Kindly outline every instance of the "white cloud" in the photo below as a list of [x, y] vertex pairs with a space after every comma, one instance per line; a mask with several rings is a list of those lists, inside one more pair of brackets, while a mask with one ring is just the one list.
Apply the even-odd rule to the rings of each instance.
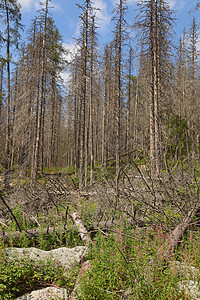
[[75, 43], [71, 42], [69, 43], [63, 43], [63, 46], [64, 48], [67, 52], [66, 56], [65, 54], [65, 59], [69, 62], [72, 60], [73, 56], [76, 52], [77, 50], [77, 45], [76, 47]]
[[56, 11], [61, 11], [62, 10], [61, 5], [55, 2], [51, 2], [50, 4], [50, 8], [51, 6], [53, 10]]
[[101, 30], [105, 30], [109, 24], [111, 20], [111, 16], [108, 14], [107, 9], [107, 3], [102, 0], [94, 0], [94, 7], [98, 9], [97, 11], [96, 9], [96, 17], [98, 18], [97, 22]]
[[115, 4], [119, 3], [119, 0], [112, 0], [110, 1], [114, 4], [112, 5], [117, 5]]
[[70, 78], [70, 73], [66, 71], [62, 71], [64, 72], [60, 72], [60, 76], [65, 84], [69, 82]]
[[[39, 10], [37, 9], [41, 9], [41, 7], [40, 2], [42, 1], [36, 0], [18, 0], [21, 5], [23, 10], [30, 11], [34, 8], [34, 9]], [[57, 3], [55, 2], [51, 2], [49, 5], [50, 9], [52, 7], [54, 10], [59, 11], [61, 10], [61, 6]]]
[[167, 1], [169, 4], [170, 8], [173, 8], [177, 3], [177, 1], [175, 0], [167, 0]]
[[[72, 41], [68, 43], [63, 43], [63, 46], [67, 53], [66, 54], [65, 56], [64, 54], [64, 59], [69, 63], [71, 62], [78, 49], [77, 45]], [[60, 72], [60, 76], [63, 80], [65, 85], [69, 83], [70, 76], [70, 72], [67, 70], [63, 70], [65, 71]]]
[[19, 0], [20, 5], [21, 3], [22, 9], [30, 11], [32, 7], [32, 5], [35, 4], [33, 3], [38, 1], [30, 0]]

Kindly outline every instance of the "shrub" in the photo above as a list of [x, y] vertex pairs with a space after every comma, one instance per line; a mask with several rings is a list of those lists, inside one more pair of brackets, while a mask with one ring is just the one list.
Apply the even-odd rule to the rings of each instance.
[[64, 275], [64, 270], [58, 265], [48, 260], [46, 261], [36, 261], [24, 259], [19, 260], [17, 259], [8, 261], [6, 255], [2, 254], [0, 264], [0, 300], [13, 299], [26, 293], [34, 290], [54, 284], [58, 286], [62, 286], [66, 284], [67, 279]]

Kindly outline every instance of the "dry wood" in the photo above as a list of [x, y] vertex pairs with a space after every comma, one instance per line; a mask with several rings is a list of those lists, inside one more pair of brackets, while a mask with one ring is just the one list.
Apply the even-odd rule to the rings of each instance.
[[[5, 232], [3, 228], [1, 232], [0, 233], [0, 239], [2, 239], [3, 240], [5, 244], [10, 245], [11, 240], [14, 247], [18, 245], [18, 241], [24, 237], [25, 235], [28, 239], [29, 238], [36, 240], [38, 236], [44, 235], [42, 236], [47, 237], [51, 234], [54, 233], [60, 236], [60, 235], [64, 235], [65, 233], [69, 231], [69, 229], [67, 230], [64, 229], [62, 230], [61, 231], [59, 226], [55, 226], [57, 227], [38, 228], [30, 230], [24, 231], [18, 232], [20, 231], [10, 232]], [[72, 227], [72, 231], [76, 229]]]
[[21, 231], [21, 227], [18, 222], [15, 216], [12, 211], [12, 210], [9, 205], [8, 205], [6, 201], [2, 195], [0, 191], [0, 199], [5, 206], [8, 210], [10, 212], [11, 216], [14, 220], [19, 230], [20, 231]]
[[72, 219], [79, 232], [81, 239], [84, 241], [88, 244], [92, 242], [91, 237], [90, 239], [89, 233], [80, 217], [78, 213], [74, 212], [71, 216]]
[[200, 203], [197, 204], [193, 207], [191, 208], [187, 214], [182, 220], [175, 228], [171, 233], [168, 240], [166, 241], [165, 246], [167, 246], [167, 248], [164, 253], [163, 255], [163, 259], [164, 259], [170, 256], [171, 253], [173, 253], [177, 244], [180, 240], [183, 235], [190, 224], [192, 220], [192, 219], [196, 214], [199, 209]]
[[[175, 249], [176, 246], [181, 239], [186, 230], [190, 224], [192, 220], [193, 217], [195, 216], [199, 209], [200, 204], [199, 202], [194, 206], [192, 207], [186, 215], [178, 224], [174, 229], [169, 235], [165, 243], [161, 246], [157, 252], [156, 257], [162, 260], [165, 265], [165, 260], [170, 257], [173, 253]], [[149, 264], [152, 265], [157, 262], [153, 259], [151, 260], [150, 260]]]

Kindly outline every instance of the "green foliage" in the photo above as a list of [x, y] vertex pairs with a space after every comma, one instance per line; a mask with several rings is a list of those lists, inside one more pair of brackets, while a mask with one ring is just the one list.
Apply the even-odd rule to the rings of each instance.
[[[25, 247], [36, 247], [47, 251], [64, 246], [71, 248], [79, 245], [83, 245], [84, 243], [81, 239], [79, 233], [72, 228], [70, 221], [63, 232], [63, 220], [57, 214], [54, 208], [53, 209], [49, 208], [48, 213], [48, 219], [41, 210], [37, 218], [40, 225], [39, 229], [37, 224], [31, 223], [29, 219], [23, 211], [20, 204], [13, 209], [13, 212], [17, 220], [21, 227], [22, 233], [19, 239], [14, 238], [14, 232], [19, 230], [18, 229], [14, 220], [10, 221], [8, 226], [7, 231], [10, 237], [10, 246]], [[26, 229], [27, 230], [36, 228], [41, 231], [38, 237], [28, 237], [25, 233]], [[48, 230], [49, 226], [51, 228]], [[3, 229], [5, 230], [5, 226]]]
[[186, 155], [188, 149], [187, 148], [187, 143], [189, 146], [189, 143], [190, 139], [188, 134], [189, 130], [186, 120], [182, 119], [177, 115], [175, 115], [171, 120], [168, 126], [168, 135], [167, 139], [168, 153], [172, 155], [176, 155], [174, 154], [178, 153], [178, 155]]
[[82, 245], [84, 244], [79, 235], [78, 232], [68, 228], [65, 233], [61, 232], [52, 232], [45, 236], [44, 234], [40, 234], [38, 238], [35, 240], [34, 245], [38, 247], [37, 248], [47, 251], [61, 247], [65, 246], [69, 248], [76, 247], [74, 246]]
[[25, 259], [17, 260], [10, 260], [8, 261], [6, 256], [2, 253], [1, 257], [0, 266], [0, 300], [13, 299], [24, 294], [33, 290], [37, 289], [53, 284], [60, 286], [66, 286], [68, 279], [64, 275], [64, 270], [60, 266], [55, 264], [48, 260], [46, 261], [34, 261]]
[[58, 174], [63, 174], [61, 173], [65, 174], [69, 172], [69, 173], [73, 172], [72, 173], [74, 172], [74, 168], [72, 167], [66, 168], [55, 166], [53, 167], [48, 168], [44, 167], [43, 172], [47, 174], [53, 174], [51, 175]]
[[97, 206], [95, 202], [89, 201], [85, 201], [84, 199], [80, 199], [80, 204], [79, 208], [81, 212], [81, 218], [86, 226], [89, 228], [94, 225], [94, 214], [95, 216]]
[[[135, 228], [135, 231], [129, 228], [125, 228], [121, 224], [117, 230], [116, 234], [107, 235], [99, 233], [93, 246], [90, 251], [90, 259], [91, 263], [81, 280], [81, 286], [79, 300], [91, 299], [95, 300], [108, 299], [120, 299], [120, 296], [128, 289], [131, 293], [131, 299], [139, 300], [144, 299], [148, 300], [189, 299], [184, 293], [179, 291], [177, 282], [181, 281], [176, 272], [172, 271], [168, 260], [163, 264], [162, 256], [164, 252], [164, 246], [167, 236], [163, 232], [161, 228], [154, 229], [150, 228], [146, 228], [143, 230]], [[151, 265], [148, 263], [151, 259], [155, 262]], [[158, 256], [158, 249], [162, 249]], [[200, 255], [199, 252], [195, 254]]]
[[[26, 230], [27, 224], [28, 226], [27, 222], [29, 221], [26, 220], [24, 212], [21, 210], [21, 206], [20, 204], [18, 205], [13, 209], [13, 213], [15, 216], [19, 224], [20, 224], [21, 230]], [[10, 228], [13, 232], [19, 230], [15, 222], [14, 221], [10, 223]], [[30, 226], [30, 221], [29, 224]]]

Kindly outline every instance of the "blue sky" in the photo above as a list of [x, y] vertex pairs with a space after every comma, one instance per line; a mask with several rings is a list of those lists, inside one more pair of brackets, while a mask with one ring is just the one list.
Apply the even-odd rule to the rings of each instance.
[[[55, 7], [51, 11], [52, 15], [61, 34], [63, 36], [63, 40], [66, 46], [72, 47], [73, 37], [76, 37], [78, 34], [78, 18], [80, 13], [80, 9], [76, 5], [76, 3], [81, 4], [83, 3], [83, 0], [52, 0], [51, 5]], [[99, 27], [100, 41], [105, 43], [110, 40], [110, 35], [112, 28], [111, 17], [115, 4], [119, 0], [93, 0], [95, 7], [99, 8], [102, 10], [97, 12], [99, 19]], [[191, 23], [192, 15], [187, 12], [194, 8], [197, 1], [191, 0], [168, 0], [171, 6], [176, 12], [177, 20], [175, 29], [178, 33], [182, 32], [183, 26], [187, 26]], [[29, 27], [31, 22], [40, 6], [38, 0], [18, 0], [22, 6], [22, 10], [21, 10], [23, 18], [22, 21], [25, 26], [25, 32]], [[128, 5], [129, 9], [128, 20], [130, 23], [134, 23], [134, 18], [136, 14], [135, 10], [136, 6], [135, 4], [136, 0], [128, 0]], [[200, 14], [200, 10], [199, 12], [195, 13], [198, 19]]]
[[[54, 9], [51, 9], [52, 16], [58, 28], [60, 33], [63, 37], [64, 47], [69, 50], [73, 52], [74, 48], [74, 38], [79, 37], [79, 28], [78, 24], [80, 12], [80, 10], [75, 3], [83, 4], [83, 0], [52, 0], [50, 5], [54, 7]], [[100, 9], [97, 13], [99, 20], [99, 36], [100, 44], [104, 44], [110, 41], [112, 37], [112, 21], [111, 23], [112, 12], [116, 4], [120, 0], [93, 0], [95, 7]], [[188, 28], [192, 21], [193, 15], [195, 15], [198, 22], [200, 15], [200, 10], [192, 14], [187, 12], [194, 10], [195, 4], [199, 1], [191, 0], [168, 0], [171, 7], [175, 11], [176, 19], [177, 17], [176, 24], [174, 28], [175, 32], [177, 32], [177, 40], [182, 32], [184, 27]], [[35, 17], [37, 10], [41, 7], [39, 3], [40, 0], [18, 0], [22, 7], [22, 22], [25, 26], [25, 33], [30, 26], [31, 20]], [[128, 24], [133, 24], [136, 14], [136, 4], [137, 0], [128, 0], [127, 3], [129, 11], [127, 18]], [[62, 76], [66, 81], [68, 78], [68, 74], [63, 74]]]

